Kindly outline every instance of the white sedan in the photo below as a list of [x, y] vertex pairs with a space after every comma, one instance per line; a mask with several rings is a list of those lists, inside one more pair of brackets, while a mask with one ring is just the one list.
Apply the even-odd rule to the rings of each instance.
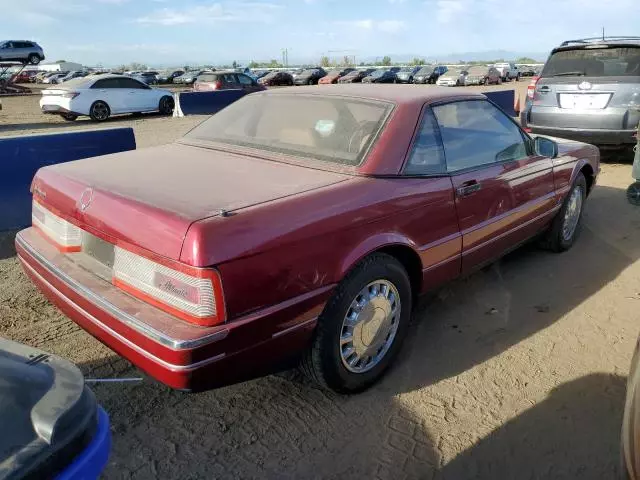
[[120, 75], [106, 74], [70, 80], [54, 88], [44, 89], [40, 102], [40, 106], [43, 113], [61, 115], [65, 120], [74, 121], [79, 115], [89, 115], [93, 121], [103, 121], [115, 114], [150, 112], [158, 111], [162, 114], [172, 114], [174, 107], [174, 101], [171, 91], [153, 88], [131, 77]]

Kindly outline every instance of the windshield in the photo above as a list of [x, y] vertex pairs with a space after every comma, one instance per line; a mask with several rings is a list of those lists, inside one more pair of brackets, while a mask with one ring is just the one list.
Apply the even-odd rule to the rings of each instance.
[[388, 70], [376, 70], [369, 75], [372, 77], [380, 77], [384, 75], [387, 71]]
[[557, 76], [588, 76], [592, 77], [609, 76], [640, 76], [640, 47], [613, 47], [611, 48], [598, 48], [566, 50], [553, 53], [543, 68], [542, 75], [546, 77]]
[[433, 71], [433, 67], [424, 67], [419, 70], [418, 74], [424, 75], [428, 75], [432, 73]]
[[317, 70], [318, 69], [311, 69], [303, 71], [301, 75], [305, 76], [306, 75], [310, 75], [314, 74]]
[[358, 165], [379, 131], [392, 107], [389, 103], [340, 97], [319, 97], [311, 95], [262, 94], [247, 96], [227, 107], [192, 130], [183, 139], [200, 143], [219, 143], [303, 157], [309, 157], [345, 165]]
[[446, 77], [456, 77], [460, 75], [461, 74], [461, 70], [450, 70], [441, 76]]

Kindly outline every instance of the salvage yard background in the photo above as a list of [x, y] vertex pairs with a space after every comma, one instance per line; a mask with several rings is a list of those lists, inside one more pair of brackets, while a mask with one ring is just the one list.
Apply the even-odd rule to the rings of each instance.
[[[105, 478], [340, 478], [375, 477], [384, 479], [545, 478], [614, 479], [619, 457], [618, 446], [627, 371], [640, 324], [640, 210], [625, 201], [625, 188], [632, 182], [630, 165], [615, 158], [604, 164], [599, 183], [587, 203], [582, 234], [572, 250], [558, 256], [527, 245], [487, 269], [452, 284], [426, 298], [414, 316], [413, 327], [399, 359], [384, 380], [363, 394], [347, 397], [320, 390], [293, 371], [197, 395], [172, 391], [148, 379], [141, 383], [98, 384], [93, 391], [112, 418], [113, 450]], [[47, 302], [21, 271], [9, 236], [0, 241], [0, 333], [5, 336], [76, 361], [88, 378], [139, 376], [134, 367], [77, 327]], [[39, 113], [37, 96], [4, 98], [0, 119], [0, 136], [94, 128], [96, 124], [80, 119], [72, 124]], [[169, 118], [149, 114], [138, 118], [116, 116], [98, 127], [133, 126], [139, 148], [172, 142], [206, 117]], [[517, 88], [523, 100], [528, 80], [491, 89]]]

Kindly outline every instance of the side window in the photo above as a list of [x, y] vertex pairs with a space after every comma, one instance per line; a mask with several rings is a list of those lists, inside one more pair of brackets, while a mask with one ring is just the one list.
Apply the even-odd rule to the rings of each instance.
[[433, 108], [440, 130], [446, 156], [447, 171], [453, 172], [473, 167], [499, 162], [519, 160], [528, 156], [524, 138], [519, 128], [500, 110], [488, 101], [482, 100], [473, 100], [449, 103], [437, 106]]
[[234, 74], [224, 74], [226, 75], [222, 75], [223, 81], [228, 84], [232, 84], [237, 83], [236, 78]]
[[420, 175], [444, 173], [446, 169], [443, 146], [440, 133], [434, 115], [430, 108], [426, 108], [422, 119], [406, 166], [403, 172], [408, 175]]
[[103, 79], [95, 82], [90, 88], [95, 89], [114, 88], [113, 82], [111, 80], [113, 79]]
[[134, 79], [130, 78], [118, 78], [120, 79], [116, 79], [118, 83], [118, 87], [120, 88], [135, 89], [146, 89], [146, 86], [140, 82]]
[[237, 78], [238, 78], [240, 84], [247, 85], [253, 85], [253, 81], [247, 76], [243, 74], [237, 74]]

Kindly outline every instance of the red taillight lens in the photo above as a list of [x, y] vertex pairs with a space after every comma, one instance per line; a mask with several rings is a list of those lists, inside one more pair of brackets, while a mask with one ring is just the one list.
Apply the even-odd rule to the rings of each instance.
[[62, 95], [63, 98], [68, 98], [72, 99], [75, 98], [80, 95], [80, 92], [67, 92]]
[[534, 76], [531, 81], [527, 88], [527, 97], [531, 100], [533, 100], [535, 92], [535, 88], [539, 79], [539, 77], [538, 76]]
[[212, 84], [212, 89], [214, 90], [221, 89], [222, 87], [222, 82], [219, 80]]

